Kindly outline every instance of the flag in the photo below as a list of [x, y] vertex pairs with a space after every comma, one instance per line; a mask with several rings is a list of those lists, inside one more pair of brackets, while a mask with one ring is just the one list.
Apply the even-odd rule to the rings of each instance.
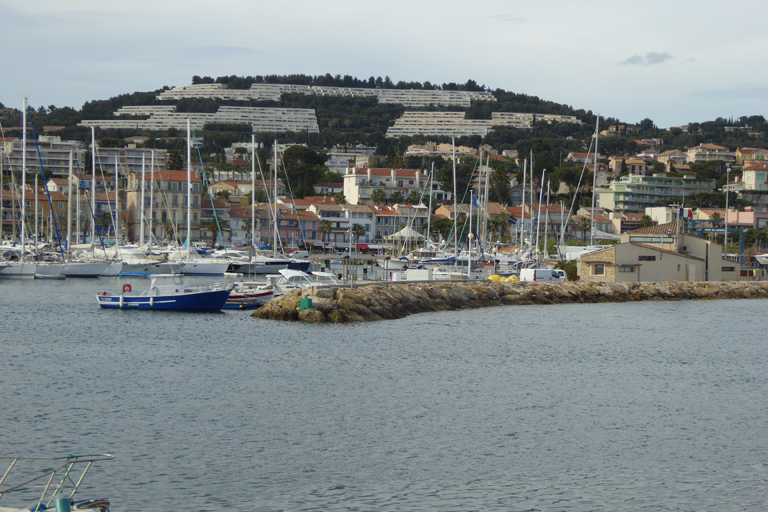
[[479, 209], [480, 207], [477, 200], [477, 196], [472, 196], [472, 201], [471, 199], [472, 205], [472, 206]]

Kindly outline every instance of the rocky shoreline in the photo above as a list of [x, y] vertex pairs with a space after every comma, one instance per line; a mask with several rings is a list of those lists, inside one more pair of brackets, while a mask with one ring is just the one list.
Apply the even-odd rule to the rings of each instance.
[[[563, 283], [495, 282], [484, 281], [442, 281], [438, 282], [373, 284], [351, 288], [334, 287], [294, 290], [271, 300], [268, 304], [253, 313], [254, 318], [319, 323], [343, 323], [395, 319], [417, 313], [435, 311], [446, 311], [508, 305], [618, 302], [639, 301], [737, 299], [768, 298], [768, 281], [625, 283], [565, 282]], [[300, 309], [301, 299], [312, 298], [312, 308]]]

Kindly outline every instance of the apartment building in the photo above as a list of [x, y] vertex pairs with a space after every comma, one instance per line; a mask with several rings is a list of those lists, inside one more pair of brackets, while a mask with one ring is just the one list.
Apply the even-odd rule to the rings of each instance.
[[466, 119], [464, 112], [447, 112], [411, 111], [403, 114], [387, 132], [386, 136], [392, 138], [417, 135], [438, 136], [470, 136], [474, 135], [485, 136], [494, 128], [500, 126], [522, 129], [530, 129], [534, 123], [540, 121], [582, 124], [578, 119], [572, 116], [502, 112], [493, 112], [491, 120], [475, 119]]
[[681, 151], [677, 150], [668, 150], [658, 155], [657, 161], [665, 165], [666, 169], [666, 172], [670, 172], [673, 166], [676, 170], [680, 165], [684, 165], [687, 160], [688, 154]]
[[[47, 178], [54, 176], [67, 176], [69, 171], [69, 164], [70, 154], [72, 154], [74, 168], [82, 168], [85, 160], [85, 147], [82, 143], [75, 141], [62, 141], [59, 136], [39, 136], [36, 144], [34, 140], [26, 139], [26, 166], [28, 172], [37, 172], [44, 169]], [[23, 139], [17, 138], [3, 144], [7, 160], [10, 164], [10, 171], [21, 172], [23, 156], [22, 147]]]
[[388, 198], [394, 193], [399, 192], [404, 196], [408, 196], [412, 191], [420, 192], [429, 185], [429, 174], [419, 170], [407, 169], [363, 168], [350, 169], [344, 176], [344, 195], [349, 204], [373, 205], [372, 195], [375, 190], [381, 189]]
[[[187, 217], [188, 213], [187, 202], [188, 195], [187, 180], [187, 171], [162, 170], [154, 172], [154, 182], [148, 172], [144, 175], [144, 213], [146, 221], [151, 217], [153, 222], [152, 235], [159, 240], [165, 239], [167, 235], [178, 234], [178, 239], [184, 241], [187, 237]], [[141, 173], [129, 172], [128, 175], [126, 192], [128, 236], [130, 240], [138, 240], [140, 229], [141, 207]], [[202, 181], [196, 174], [191, 177], [192, 188], [191, 193], [192, 203], [189, 209], [191, 216], [191, 241], [200, 240], [202, 193]], [[145, 236], [149, 236], [148, 225], [145, 225]]]
[[687, 161], [690, 163], [705, 163], [711, 161], [716, 161], [721, 160], [732, 164], [736, 163], [736, 155], [727, 148], [713, 144], [700, 144], [699, 146], [687, 148]]
[[768, 160], [768, 150], [760, 148], [739, 148], [735, 153], [737, 165], [742, 165], [751, 160], [764, 161]]
[[344, 97], [375, 97], [381, 104], [398, 104], [410, 107], [421, 107], [430, 105], [443, 106], [458, 106], [467, 107], [475, 100], [495, 101], [495, 97], [490, 92], [480, 91], [420, 90], [362, 88], [346, 87], [316, 86], [289, 84], [275, 84], [255, 83], [248, 89], [230, 89], [224, 84], [198, 84], [179, 87], [164, 91], [156, 97], [160, 100], [177, 100], [187, 98], [207, 98], [246, 101], [280, 101], [283, 94], [296, 94]]
[[714, 192], [715, 184], [714, 180], [697, 180], [694, 175], [686, 175], [682, 177], [671, 177], [660, 174], [656, 174], [651, 176], [635, 175], [624, 176], [616, 180], [612, 181], [609, 188], [596, 189], [596, 203], [599, 207], [619, 212], [644, 213], [646, 208], [658, 206], [659, 201], [676, 201], [695, 193], [709, 193]]

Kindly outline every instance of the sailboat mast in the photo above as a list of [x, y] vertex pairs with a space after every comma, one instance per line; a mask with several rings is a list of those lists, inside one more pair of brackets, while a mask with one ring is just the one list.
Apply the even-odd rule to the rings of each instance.
[[597, 163], [598, 147], [599, 125], [599, 115], [598, 113], [597, 118], [595, 136], [595, 147], [594, 160], [593, 175], [592, 198], [591, 225], [591, 230], [590, 245], [594, 245], [594, 234], [595, 230], [594, 226], [595, 206], [595, 187], [596, 183]]
[[522, 188], [522, 196], [521, 209], [522, 225], [520, 229], [520, 251], [524, 247], [525, 225], [525, 194], [526, 182], [527, 162], [527, 158], [524, 162], [524, 166]]
[[251, 159], [252, 163], [251, 182], [252, 180], [251, 199], [251, 246], [254, 247], [255, 245], [255, 154], [256, 156], [255, 147], [255, 135], [252, 135], [252, 146]]
[[454, 214], [454, 224], [453, 228], [454, 236], [454, 265], [456, 269], [458, 265], [458, 245], [457, 222], [458, 217], [457, 198], [456, 154], [455, 153], [455, 137], [452, 137], [452, 149], [453, 171], [453, 184]]
[[[91, 244], [91, 249], [95, 254], [95, 245], [96, 229], [95, 225], [96, 219], [95, 220], [96, 212], [96, 157], [97, 155], [95, 139], [95, 130], [93, 126], [91, 127], [92, 141], [91, 147], [92, 151], [92, 166], [91, 189]], [[105, 195], [106, 193], [106, 186], [105, 188]]]
[[145, 211], [145, 154], [142, 154], [141, 186], [140, 203], [140, 225], [139, 244], [139, 248], [142, 249], [144, 244], [144, 233]]
[[277, 205], [277, 190], [278, 168], [278, 161], [277, 142], [275, 139], [274, 146], [274, 189], [273, 193], [274, 215], [273, 238], [273, 257], [277, 257], [278, 224]]
[[38, 239], [39, 235], [38, 228], [38, 205], [38, 176], [39, 175], [35, 174], [34, 195], [34, 230], [34, 234], [35, 239], [34, 241], [36, 255], [38, 250]]
[[471, 253], [472, 247], [472, 239], [473, 235], [472, 228], [472, 217], [473, 199], [474, 199], [472, 187], [470, 185], [470, 199], [468, 207], [469, 217], [469, 232], [467, 238], [467, 259], [468, 263], [467, 276], [468, 280], [471, 276], [472, 262], [472, 257]]
[[115, 153], [115, 218], [114, 229], [115, 241], [116, 255], [118, 250], [119, 244], [119, 211], [120, 213], [119, 204], [119, 178], [118, 157]]
[[542, 173], [540, 192], [539, 202], [537, 212], [536, 240], [536, 250], [538, 253], [539, 247], [539, 240], [541, 213], [541, 205], [543, 198], [543, 188], [546, 169], [544, 169]]
[[487, 246], [488, 239], [489, 237], [488, 232], [489, 210], [489, 192], [490, 170], [490, 151], [486, 158], [486, 176], [484, 196], [483, 228], [483, 236], [482, 244], [483, 251]]
[[66, 261], [69, 261], [70, 256], [71, 240], [72, 211], [71, 205], [72, 191], [73, 163], [73, 152], [70, 151], [68, 163], [68, 177], [67, 200], [67, 227], [66, 244], [67, 246]]
[[[426, 244], [429, 243], [430, 237], [431, 218], [432, 204], [433, 179], [434, 177], [434, 162], [432, 162], [432, 166], [430, 174], [429, 197], [429, 204], [427, 228]], [[429, 247], [425, 244], [425, 248]]]
[[550, 193], [551, 179], [547, 179], [547, 191], [545, 220], [544, 241], [544, 250], [543, 250], [545, 257], [548, 255], [547, 249], [548, 233], [549, 209], [550, 199]]
[[149, 207], [150, 211], [149, 225], [150, 241], [149, 248], [151, 251], [152, 244], [152, 240], [154, 236], [153, 227], [153, 222], [154, 212], [153, 208], [154, 176], [154, 148], [151, 152], [150, 173], [150, 198]]
[[27, 108], [27, 99], [25, 96], [23, 99], [22, 124], [22, 179], [20, 200], [21, 206], [21, 235], [20, 233], [21, 250], [22, 258], [25, 254], [25, 248], [26, 238], [25, 233], [26, 223], [25, 219], [26, 215], [26, 199], [25, 195], [26, 181], [26, 155], [27, 151], [26, 144], [26, 138], [27, 130], [26, 126]]
[[191, 133], [190, 120], [187, 118], [187, 187], [187, 222], [186, 226], [187, 236], [187, 241], [186, 254], [188, 261], [190, 256], [191, 236], [191, 176], [192, 172], [191, 151]]
[[76, 232], [76, 243], [79, 245], [81, 242], [80, 233], [81, 229], [80, 218], [81, 205], [80, 196], [80, 188], [81, 180], [78, 179], [76, 193], [76, 212], [75, 216]]

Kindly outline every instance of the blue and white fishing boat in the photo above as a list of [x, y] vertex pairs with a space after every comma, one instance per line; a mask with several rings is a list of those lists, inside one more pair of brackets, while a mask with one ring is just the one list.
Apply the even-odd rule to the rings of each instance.
[[115, 284], [113, 290], [101, 291], [97, 293], [98, 304], [103, 308], [155, 310], [210, 311], [217, 311], [223, 308], [231, 292], [225, 284], [216, 283], [210, 284], [186, 284], [181, 276], [173, 274], [122, 273], [116, 276], [114, 280]]

